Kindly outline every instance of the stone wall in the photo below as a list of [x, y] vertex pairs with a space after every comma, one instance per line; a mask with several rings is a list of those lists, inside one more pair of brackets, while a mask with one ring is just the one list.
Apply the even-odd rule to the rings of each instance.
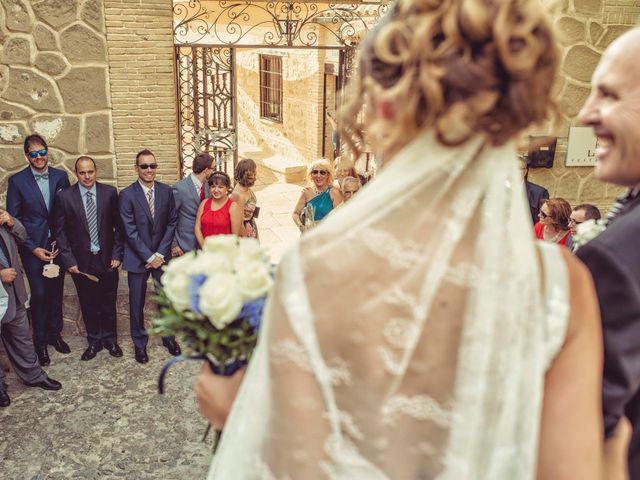
[[[300, 50], [282, 50], [261, 49], [257, 50], [239, 50], [237, 56], [238, 127], [240, 152], [255, 159], [267, 160], [279, 157], [290, 161], [307, 162], [320, 157], [322, 153], [323, 89], [323, 72], [326, 52], [318, 49]], [[271, 54], [281, 56], [283, 77], [283, 101], [282, 124], [260, 118], [259, 54]]]
[[102, 179], [110, 183], [115, 183], [113, 131], [111, 125], [111, 113], [107, 51], [102, 0], [0, 0], [0, 40], [3, 46], [0, 56], [0, 201], [4, 205], [7, 177], [28, 165], [22, 150], [23, 137], [33, 132], [39, 132], [49, 143], [51, 164], [72, 171], [75, 160], [80, 154], [89, 154], [96, 159]]
[[107, 49], [109, 57], [110, 77], [118, 187], [123, 188], [135, 179], [134, 163], [136, 153], [144, 148], [150, 148], [155, 154], [159, 165], [158, 180], [172, 183], [179, 177], [177, 112], [172, 25], [172, 1], [165, 0], [103, 0], [105, 9]]
[[558, 137], [558, 141], [553, 168], [530, 170], [529, 180], [547, 187], [552, 197], [563, 197], [573, 205], [580, 203], [592, 203], [604, 210], [608, 209], [622, 189], [611, 185], [606, 185], [593, 178], [593, 167], [564, 167], [567, 148], [568, 127], [577, 125], [577, 115], [589, 95], [591, 76], [603, 52], [609, 44], [632, 26], [637, 25], [640, 20], [640, 0], [564, 0], [563, 7], [553, 20], [561, 43], [562, 60], [557, 88], [561, 113], [546, 126], [531, 131], [531, 135], [552, 135]]

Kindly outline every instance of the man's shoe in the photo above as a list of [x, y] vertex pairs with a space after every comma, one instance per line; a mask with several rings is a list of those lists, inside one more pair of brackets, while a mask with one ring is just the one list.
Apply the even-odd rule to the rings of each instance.
[[146, 350], [146, 348], [141, 348], [135, 347], [135, 360], [139, 363], [143, 364], [148, 362], [149, 360]]
[[122, 357], [123, 353], [120, 347], [117, 343], [105, 343], [104, 346], [108, 351], [111, 356], [116, 357]]
[[59, 390], [62, 388], [62, 384], [55, 380], [45, 376], [45, 379], [37, 382], [31, 383], [25, 382], [25, 385], [32, 387], [36, 387], [41, 388], [47, 390]]
[[42, 366], [46, 366], [50, 365], [50, 358], [48, 354], [47, 347], [45, 346], [43, 347], [36, 347], [36, 353], [38, 357], [39, 364]]
[[67, 343], [65, 342], [64, 341], [60, 335], [56, 336], [53, 341], [49, 341], [49, 345], [52, 345], [55, 349], [57, 351], [60, 353], [67, 354], [71, 352], [71, 351]]
[[103, 348], [102, 344], [97, 343], [93, 343], [89, 345], [89, 346], [82, 355], [81, 358], [82, 361], [87, 361], [92, 359], [96, 356], [98, 352], [102, 350]]
[[181, 349], [179, 345], [175, 340], [176, 339], [170, 339], [166, 340], [163, 340], [163, 344], [167, 349], [170, 354], [174, 356], [177, 356], [181, 354]]
[[9, 396], [6, 390], [0, 390], [0, 407], [6, 407], [10, 405], [11, 401]]

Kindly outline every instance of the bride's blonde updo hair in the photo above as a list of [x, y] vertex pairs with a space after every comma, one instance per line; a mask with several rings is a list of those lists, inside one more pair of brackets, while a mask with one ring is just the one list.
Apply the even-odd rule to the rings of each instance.
[[[494, 145], [502, 144], [532, 123], [543, 121], [554, 106], [551, 95], [558, 59], [551, 28], [539, 0], [399, 0], [378, 26], [371, 31], [361, 46], [359, 70], [341, 114], [340, 126], [343, 138], [357, 154], [366, 139], [387, 154], [393, 153], [413, 139], [422, 130], [428, 128], [434, 130], [440, 142], [446, 145], [459, 145], [477, 133], [485, 133]], [[380, 115], [380, 104], [386, 104], [388, 115]]]

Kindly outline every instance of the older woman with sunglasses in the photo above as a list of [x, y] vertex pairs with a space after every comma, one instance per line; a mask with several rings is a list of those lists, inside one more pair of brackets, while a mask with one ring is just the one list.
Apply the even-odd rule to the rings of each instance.
[[570, 215], [572, 210], [568, 202], [561, 198], [553, 198], [544, 200], [540, 209], [539, 216], [539, 221], [534, 227], [534, 232], [537, 239], [559, 244], [571, 248], [571, 230], [569, 226]]
[[311, 163], [308, 172], [308, 180], [310, 185], [304, 188], [292, 214], [293, 219], [301, 232], [320, 221], [331, 211], [343, 201], [342, 194], [339, 189], [333, 186], [333, 170], [329, 161], [325, 159], [320, 159]]

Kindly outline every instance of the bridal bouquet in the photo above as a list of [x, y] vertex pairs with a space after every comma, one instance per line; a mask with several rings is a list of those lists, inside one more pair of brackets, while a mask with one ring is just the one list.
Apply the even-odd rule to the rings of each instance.
[[219, 235], [206, 238], [202, 251], [188, 253], [170, 261], [164, 269], [158, 296], [160, 315], [154, 322], [153, 334], [163, 336], [177, 336], [189, 356], [176, 357], [166, 364], [159, 379], [159, 390], [162, 394], [164, 376], [171, 365], [184, 359], [206, 360], [216, 374], [229, 376], [248, 363], [256, 343], [266, 297], [273, 283], [272, 268], [267, 256], [255, 238], [239, 238], [234, 235]]

